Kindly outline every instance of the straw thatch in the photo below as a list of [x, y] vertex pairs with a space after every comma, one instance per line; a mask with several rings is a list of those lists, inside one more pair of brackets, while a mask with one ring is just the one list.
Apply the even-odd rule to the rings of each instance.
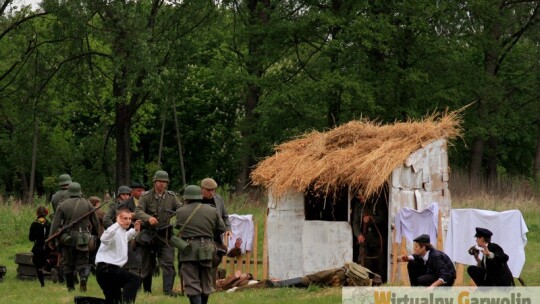
[[262, 185], [269, 189], [274, 197], [280, 197], [290, 190], [304, 192], [311, 187], [315, 190], [327, 194], [331, 194], [343, 187], [350, 186], [353, 192], [368, 197], [379, 190], [389, 178], [394, 169], [401, 166], [409, 155], [426, 145], [441, 138], [456, 138], [461, 133], [459, 112], [451, 112], [440, 115], [434, 114], [420, 121], [413, 121], [384, 125], [366, 120], [353, 121], [323, 133], [315, 131], [306, 134], [297, 139], [281, 144], [275, 148], [275, 154], [260, 162], [250, 176], [254, 185]]

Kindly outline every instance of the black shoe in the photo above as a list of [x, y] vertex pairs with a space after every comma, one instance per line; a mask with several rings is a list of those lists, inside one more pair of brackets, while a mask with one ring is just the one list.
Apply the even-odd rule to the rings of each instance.
[[87, 290], [87, 280], [83, 278], [80, 281], [80, 291], [82, 292], [86, 292]]

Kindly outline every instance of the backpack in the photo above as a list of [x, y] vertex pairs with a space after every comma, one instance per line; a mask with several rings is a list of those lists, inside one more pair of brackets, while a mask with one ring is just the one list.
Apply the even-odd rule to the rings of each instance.
[[348, 280], [349, 285], [354, 286], [370, 286], [375, 285], [377, 286], [382, 284], [382, 280], [380, 275], [374, 273], [367, 268], [361, 265], [354, 262], [352, 262], [346, 265], [346, 270], [345, 275], [351, 280]]

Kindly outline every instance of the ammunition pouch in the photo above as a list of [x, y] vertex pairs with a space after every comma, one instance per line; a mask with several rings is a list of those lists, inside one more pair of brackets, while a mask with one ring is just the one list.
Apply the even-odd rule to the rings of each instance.
[[89, 247], [88, 245], [90, 241], [91, 237], [91, 236], [90, 232], [85, 232], [81, 230], [78, 233], [76, 243], [76, 249], [82, 251], [89, 251]]
[[179, 249], [180, 252], [185, 254], [189, 252], [191, 249], [191, 244], [187, 241], [178, 236], [172, 236], [170, 240], [171, 244], [176, 248]]
[[214, 254], [216, 253], [216, 248], [215, 244], [211, 241], [200, 241], [200, 246], [197, 250], [196, 255], [197, 260], [200, 262], [203, 267], [210, 267], [212, 266], [212, 262], [214, 258]]
[[65, 231], [67, 232], [63, 232], [60, 237], [60, 244], [66, 246], [73, 246], [73, 238], [71, 232], [72, 231]]

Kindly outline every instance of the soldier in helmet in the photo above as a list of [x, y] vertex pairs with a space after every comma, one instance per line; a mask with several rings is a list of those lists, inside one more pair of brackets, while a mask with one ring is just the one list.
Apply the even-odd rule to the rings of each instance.
[[170, 239], [172, 235], [172, 227], [169, 222], [171, 217], [181, 205], [174, 192], [166, 190], [170, 181], [167, 171], [155, 171], [153, 178], [153, 187], [150, 191], [143, 192], [139, 200], [139, 204], [136, 208], [135, 214], [137, 218], [143, 222], [144, 229], [141, 233], [141, 239], [147, 236], [152, 236], [152, 238], [146, 240], [143, 249], [141, 273], [143, 280], [154, 273], [154, 263], [151, 262], [157, 258], [163, 273], [163, 293], [170, 296], [177, 296], [178, 294], [173, 291], [174, 281], [176, 274], [174, 266], [174, 247], [169, 244]]
[[[72, 180], [69, 174], [60, 174], [58, 185], [60, 186], [60, 190], [56, 191], [51, 198], [52, 212], [49, 216], [52, 221], [53, 217], [60, 202], [66, 198], [67, 189]], [[54, 283], [58, 282], [62, 284], [65, 280], [65, 276], [63, 272], [63, 267], [55, 267], [51, 271], [51, 276]], [[61, 246], [59, 243], [53, 250], [54, 254], [58, 256], [61, 254]]]
[[[136, 220], [135, 213], [136, 206], [133, 198], [131, 195], [132, 190], [127, 186], [120, 186], [118, 189], [117, 197], [115, 205], [110, 208], [109, 209], [104, 218], [104, 228], [106, 229], [113, 225], [116, 221], [118, 210], [122, 209], [131, 211], [132, 224], [129, 228], [133, 228]], [[128, 245], [128, 258], [126, 263], [122, 267], [140, 277], [140, 273], [142, 264], [142, 248], [136, 244], [135, 239]]]
[[[55, 212], [57, 208], [59, 203], [64, 199], [64, 195], [69, 185], [72, 181], [70, 175], [66, 174], [63, 174], [59, 176], [59, 180], [58, 184], [61, 188], [52, 195], [51, 199], [51, 203], [53, 210], [53, 212]], [[55, 215], [53, 214], [50, 216], [52, 217]]]
[[[88, 278], [90, 274], [88, 243], [91, 234], [97, 235], [99, 224], [97, 217], [95, 213], [91, 213], [69, 229], [60, 236], [60, 240], [62, 247], [62, 255], [61, 262], [64, 271], [67, 288], [69, 292], [74, 290], [75, 279], [74, 272], [77, 271], [80, 277], [80, 290], [85, 292]], [[57, 231], [62, 225], [68, 225], [94, 209], [92, 205], [86, 199], [82, 198], [81, 187], [79, 183], [73, 182], [68, 185], [66, 193], [69, 197], [60, 203], [54, 217], [51, 227], [51, 235]]]
[[222, 219], [213, 206], [201, 202], [203, 198], [200, 187], [195, 185], [191, 185], [186, 187], [183, 198], [185, 205], [176, 211], [176, 228], [183, 229], [180, 237], [190, 244], [189, 248], [183, 251], [179, 251], [178, 260], [181, 265], [180, 270], [184, 283], [186, 293], [189, 298], [191, 304], [204, 304], [208, 303], [209, 295], [214, 291], [214, 287], [212, 271], [212, 262], [216, 249], [213, 236], [222, 234], [226, 231], [226, 227]]

